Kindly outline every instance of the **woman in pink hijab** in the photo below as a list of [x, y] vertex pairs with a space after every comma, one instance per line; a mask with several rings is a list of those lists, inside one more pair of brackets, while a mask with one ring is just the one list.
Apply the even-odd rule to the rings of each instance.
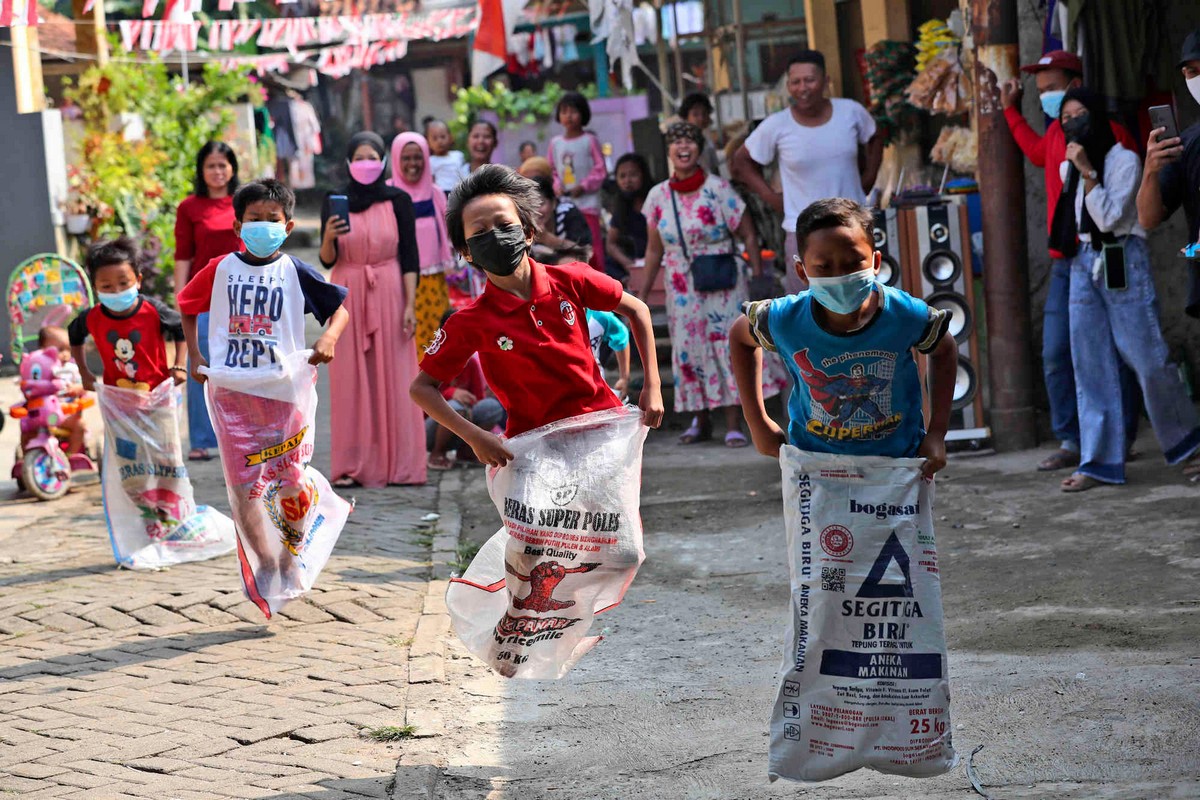
[[418, 133], [400, 133], [393, 141], [391, 147], [393, 170], [392, 185], [406, 192], [412, 198], [416, 221], [416, 236], [419, 252], [421, 277], [417, 287], [415, 303], [416, 325], [415, 337], [418, 347], [418, 358], [423, 358], [425, 347], [430, 343], [450, 305], [445, 273], [446, 268], [453, 265], [453, 254], [445, 222], [446, 198], [442, 190], [433, 184], [429, 161], [430, 152], [426, 139]]

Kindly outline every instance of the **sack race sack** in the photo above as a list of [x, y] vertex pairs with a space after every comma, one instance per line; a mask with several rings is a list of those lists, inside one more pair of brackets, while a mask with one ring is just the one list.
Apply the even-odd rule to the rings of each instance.
[[785, 516], [791, 575], [792, 617], [776, 701], [772, 711], [768, 777], [821, 782], [863, 767], [898, 776], [931, 777], [952, 769], [959, 759], [952, 745], [947, 668], [938, 567], [932, 522], [933, 483], [920, 477], [921, 459], [840, 456], [807, 452], [785, 445], [781, 454]]
[[489, 469], [488, 490], [506, 525], [485, 543], [462, 577], [451, 579], [445, 599], [457, 634], [470, 651], [503, 676], [525, 678], [561, 678], [601, 637], [588, 635], [594, 616], [619, 604], [644, 558], [639, 502], [642, 447], [648, 431], [637, 408], [629, 406], [572, 417], [517, 436], [505, 443], [516, 458], [504, 468]]
[[235, 545], [233, 521], [213, 508], [196, 506], [180, 441], [179, 412], [182, 400], [180, 390], [168, 379], [149, 392], [97, 384], [98, 404], [104, 424], [104, 449], [102, 461], [102, 492], [103, 506], [115, 560], [119, 565], [134, 569], [159, 569], [186, 562], [212, 558], [231, 552]]
[[310, 464], [314, 450], [317, 370], [308, 363], [311, 349], [283, 356], [276, 368], [249, 370], [212, 367], [200, 368], [207, 375], [206, 394], [209, 411], [218, 440], [223, 471], [236, 529], [244, 592], [269, 617], [283, 605], [310, 590], [329, 557], [350, 512], [350, 505], [334, 493], [327, 479]]

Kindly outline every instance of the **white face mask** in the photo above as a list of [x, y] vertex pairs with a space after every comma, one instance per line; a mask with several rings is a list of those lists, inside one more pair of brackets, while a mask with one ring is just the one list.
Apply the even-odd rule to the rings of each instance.
[[1200, 101], [1200, 75], [1196, 76], [1186, 80], [1186, 84], [1189, 91], [1198, 104]]

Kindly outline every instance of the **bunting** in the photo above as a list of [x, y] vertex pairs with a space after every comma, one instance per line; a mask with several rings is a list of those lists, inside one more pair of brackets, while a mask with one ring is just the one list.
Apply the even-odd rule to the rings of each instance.
[[[263, 49], [284, 50], [294, 55], [306, 48], [331, 45], [362, 46], [380, 42], [392, 44], [416, 40], [443, 40], [463, 37], [474, 30], [477, 14], [477, 6], [440, 9], [412, 14], [377, 14], [358, 16], [273, 18], [264, 20], [223, 19], [206, 22], [173, 22], [158, 20], [125, 20], [118, 23], [123, 45], [128, 50], [151, 50], [164, 54], [172, 51], [195, 50], [202, 39], [211, 51], [226, 52], [252, 41]], [[173, 6], [176, 2], [190, 4], [196, 0], [166, 0]], [[8, 4], [14, 0], [0, 0]]]

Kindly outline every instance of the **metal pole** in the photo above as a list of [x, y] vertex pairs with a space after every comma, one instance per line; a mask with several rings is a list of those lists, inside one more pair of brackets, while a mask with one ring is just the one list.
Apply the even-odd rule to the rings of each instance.
[[669, 116], [674, 113], [673, 102], [666, 87], [669, 85], [667, 48], [664, 36], [665, 32], [662, 15], [662, 0], [657, 0], [655, 5], [657, 34], [656, 50], [659, 84], [659, 88], [662, 95], [662, 101], [664, 116]]
[[970, 29], [975, 46], [974, 73], [974, 109], [978, 138], [978, 177], [981, 198], [985, 261], [984, 290], [986, 309], [988, 370], [991, 390], [990, 421], [996, 451], [1009, 451], [1033, 447], [1036, 443], [1036, 417], [1033, 406], [1034, 362], [1030, 331], [1030, 295], [1026, 249], [1025, 190], [1022, 157], [1004, 119], [999, 86], [1019, 72], [1019, 34], [1017, 5], [1009, 0], [970, 0]]
[[677, 12], [677, 2], [671, 2], [671, 8], [674, 36], [673, 49], [676, 84], [677, 98], [681, 103], [685, 93], [682, 56], [681, 51], [679, 23]]
[[749, 123], [751, 119], [750, 103], [748, 92], [745, 62], [746, 61], [745, 40], [743, 25], [743, 13], [741, 0], [733, 0], [733, 16], [735, 39], [735, 57], [739, 88], [742, 99], [743, 118]]

